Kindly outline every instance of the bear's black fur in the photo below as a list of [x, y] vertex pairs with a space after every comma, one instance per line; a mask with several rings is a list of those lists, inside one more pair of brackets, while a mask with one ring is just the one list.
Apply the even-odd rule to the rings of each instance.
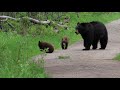
[[63, 50], [64, 48], [64, 50], [68, 48], [68, 38], [67, 37], [63, 37], [61, 41], [61, 46]]
[[41, 51], [46, 50], [44, 49], [49, 49], [45, 52], [48, 53], [52, 53], [54, 50], [54, 48], [52, 44], [45, 42], [40, 42], [39, 40], [38, 45]]
[[82, 34], [81, 35], [84, 41], [84, 45], [85, 49], [82, 50], [90, 50], [90, 47], [92, 44], [93, 48], [91, 49], [97, 49], [97, 45], [100, 39], [100, 43], [101, 47], [100, 49], [105, 49], [107, 45], [108, 41], [108, 33], [106, 27], [103, 23], [96, 21], [92, 21], [94, 22], [84, 23], [79, 23], [78, 21], [76, 28], [76, 32], [74, 33], [78, 34]]

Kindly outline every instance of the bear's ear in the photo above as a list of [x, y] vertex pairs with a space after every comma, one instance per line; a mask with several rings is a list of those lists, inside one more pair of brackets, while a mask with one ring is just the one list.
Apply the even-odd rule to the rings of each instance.
[[40, 41], [39, 42], [40, 44]]
[[79, 25], [81, 23], [79, 22], [76, 24]]

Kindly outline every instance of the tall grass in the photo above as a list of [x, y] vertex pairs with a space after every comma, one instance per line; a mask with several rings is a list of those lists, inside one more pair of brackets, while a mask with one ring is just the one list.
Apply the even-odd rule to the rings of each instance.
[[[31, 62], [30, 58], [36, 55], [42, 54], [41, 53], [38, 46], [38, 41], [45, 41], [50, 43], [54, 45], [55, 49], [61, 49], [60, 43], [63, 36], [67, 36], [70, 40], [70, 45], [80, 40], [81, 39], [80, 35], [77, 35], [73, 32], [75, 32], [75, 27], [77, 22], [81, 22], [98, 21], [102, 21], [103, 23], [107, 23], [113, 20], [118, 19], [120, 18], [120, 13], [115, 12], [111, 13], [107, 13], [95, 12], [97, 13], [91, 12], [80, 12], [79, 16], [81, 17], [79, 19], [76, 14], [77, 13], [72, 12], [68, 12], [66, 15], [70, 17], [70, 22], [66, 25], [70, 26], [68, 30], [62, 29], [61, 28], [59, 33], [55, 33], [52, 31], [52, 27], [45, 28], [45, 26], [34, 25], [30, 24], [29, 28], [26, 28], [29, 33], [23, 36], [20, 35], [16, 33], [11, 32], [11, 29], [8, 33], [0, 32], [0, 77], [3, 78], [46, 78], [47, 76], [44, 69], [43, 64], [44, 64], [44, 60], [40, 59], [41, 64], [39, 65]], [[18, 24], [14, 22], [11, 22], [18, 27], [16, 29], [19, 33], [23, 27], [25, 28], [24, 26], [22, 27]], [[37, 33], [37, 34], [34, 38], [31, 34], [35, 33], [33, 32], [37, 32], [35, 34]], [[9, 29], [8, 27], [5, 28]], [[41, 31], [42, 29], [43, 31], [43, 32]]]
[[[1, 31], [0, 36], [0, 77], [7, 78], [32, 78], [30, 77], [34, 78], [39, 77], [43, 78], [47, 76], [46, 75], [44, 69], [41, 65], [37, 65], [30, 60], [30, 56], [35, 55], [32, 53], [36, 53], [37, 51], [36, 52], [32, 52], [33, 47], [30, 46], [31, 43], [29, 42], [30, 38], [28, 37], [23, 37], [19, 35], [16, 35], [12, 33], [2, 33]], [[34, 47], [34, 49], [37, 49], [37, 47]], [[33, 44], [31, 44], [34, 46], [37, 46]], [[39, 60], [42, 61], [44, 60]], [[39, 53], [39, 50], [38, 51]]]

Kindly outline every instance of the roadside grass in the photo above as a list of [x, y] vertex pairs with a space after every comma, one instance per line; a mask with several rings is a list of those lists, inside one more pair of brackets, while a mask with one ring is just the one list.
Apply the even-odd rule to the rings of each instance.
[[58, 56], [58, 59], [70, 59], [70, 56]]
[[117, 56], [113, 58], [113, 60], [117, 60], [120, 61], [120, 53], [116, 55]]

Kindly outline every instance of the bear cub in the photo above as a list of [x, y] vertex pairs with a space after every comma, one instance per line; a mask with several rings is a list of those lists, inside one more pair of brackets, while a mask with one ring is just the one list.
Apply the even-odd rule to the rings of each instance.
[[67, 38], [66, 36], [62, 38], [61, 42], [61, 46], [63, 50], [67, 49], [68, 47], [68, 41], [69, 43], [68, 36]]
[[54, 50], [54, 48], [52, 44], [45, 42], [43, 42], [39, 41], [38, 44], [39, 47], [41, 51], [42, 51], [46, 49], [48, 50], [44, 52], [48, 53], [52, 53]]

